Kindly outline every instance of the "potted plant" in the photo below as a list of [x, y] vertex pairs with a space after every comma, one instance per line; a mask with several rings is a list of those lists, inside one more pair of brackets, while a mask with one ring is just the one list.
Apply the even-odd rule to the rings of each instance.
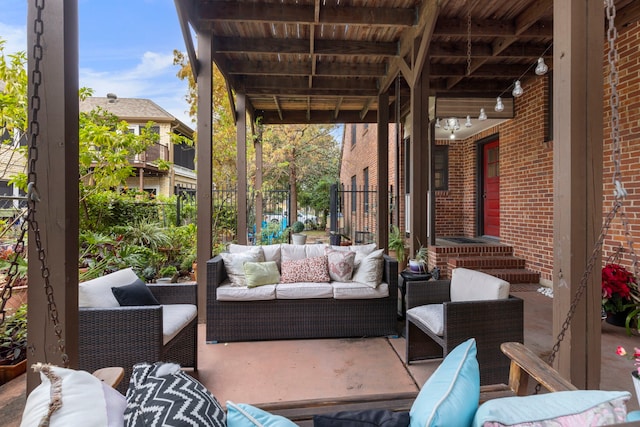
[[26, 371], [27, 325], [27, 305], [23, 303], [13, 315], [6, 317], [2, 325], [0, 325], [0, 385], [7, 382]]
[[627, 320], [637, 308], [640, 301], [640, 295], [635, 277], [624, 267], [615, 263], [607, 263], [602, 270], [602, 307], [607, 316], [606, 322], [618, 326], [624, 326], [628, 324]]
[[301, 221], [297, 221], [292, 224], [291, 230], [293, 231], [292, 238], [293, 244], [300, 245], [304, 245], [306, 242], [307, 235], [301, 233], [303, 232], [305, 227], [304, 225]]
[[156, 281], [159, 283], [165, 283], [169, 282], [172, 283], [176, 283], [179, 275], [178, 269], [173, 265], [169, 265], [160, 269], [159, 274], [161, 278]]
[[409, 267], [411, 271], [416, 272], [427, 272], [428, 249], [424, 246], [420, 245], [413, 258], [409, 260]]
[[396, 225], [392, 225], [390, 234], [389, 232], [388, 248], [391, 256], [394, 256], [397, 260], [401, 271], [406, 268], [406, 253], [407, 247], [404, 234]]

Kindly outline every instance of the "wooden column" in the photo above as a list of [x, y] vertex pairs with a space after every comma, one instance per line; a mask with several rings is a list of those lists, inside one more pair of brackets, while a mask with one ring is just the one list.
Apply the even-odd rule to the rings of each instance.
[[[570, 308], [570, 303], [584, 273], [602, 222], [602, 167], [603, 81], [604, 15], [602, 2], [597, 0], [554, 0], [554, 82], [553, 86], [554, 160], [554, 266], [553, 333], [556, 337]], [[566, 336], [561, 344], [555, 367], [578, 388], [600, 388], [601, 335], [600, 307], [601, 301], [600, 270], [601, 262], [598, 258], [588, 282], [588, 287], [579, 304]]]
[[428, 131], [429, 127], [428, 106], [429, 85], [428, 76], [428, 61], [424, 65], [420, 74], [411, 90], [411, 100], [412, 122], [410, 153], [410, 206], [406, 208], [410, 209], [410, 230], [411, 234], [410, 245], [410, 257], [414, 254], [421, 243], [427, 245], [428, 229], [427, 198], [430, 172], [429, 151], [430, 147]]
[[[35, 159], [35, 176], [30, 176], [40, 194], [40, 201], [36, 203], [36, 213], [45, 266], [48, 270], [50, 284], [57, 310], [57, 317], [71, 367], [76, 367], [78, 362], [78, 173], [78, 118], [79, 112], [78, 89], [78, 1], [60, 2], [43, 2], [43, 10], [38, 10], [34, 1], [28, 3], [28, 39], [29, 111], [30, 141], [29, 162]], [[28, 239], [29, 277], [28, 300], [28, 366], [37, 362], [48, 362], [63, 365], [52, 320], [48, 313], [48, 302], [42, 268], [34, 232], [30, 229]], [[27, 388], [29, 392], [40, 383], [39, 375], [28, 369]], [[41, 30], [41, 36], [34, 35], [34, 27]], [[39, 102], [32, 102], [34, 94], [38, 96]], [[41, 17], [41, 24], [33, 24]]]
[[197, 44], [198, 56], [197, 65], [192, 69], [197, 70], [196, 80], [198, 96], [197, 105], [197, 142], [196, 146], [197, 174], [197, 261], [200, 272], [197, 276], [198, 298], [198, 318], [200, 323], [204, 323], [206, 319], [206, 264], [212, 255], [212, 140], [213, 131], [212, 126], [213, 67], [212, 58], [212, 38], [210, 32], [200, 32], [197, 36]]
[[377, 143], [378, 171], [377, 179], [378, 195], [377, 211], [378, 215], [377, 220], [376, 232], [379, 248], [387, 248], [388, 244], [389, 222], [389, 193], [388, 189], [389, 185], [389, 97], [388, 92], [378, 96], [378, 108], [377, 123], [378, 139]]
[[247, 244], [247, 172], [246, 141], [246, 94], [238, 92], [236, 96], [237, 119], [236, 123], [237, 129], [237, 207], [238, 211], [237, 228], [237, 236], [238, 244]]

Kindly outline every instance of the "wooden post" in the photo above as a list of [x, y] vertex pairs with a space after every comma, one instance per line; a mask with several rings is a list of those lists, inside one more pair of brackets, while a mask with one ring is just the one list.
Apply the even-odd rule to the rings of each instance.
[[[63, 365], [53, 322], [48, 313], [48, 300], [45, 290], [45, 281], [39, 255], [44, 255], [44, 268], [48, 269], [50, 284], [57, 310], [57, 316], [70, 366], [76, 368], [78, 361], [78, 189], [78, 120], [79, 112], [78, 89], [78, 1], [43, 2], [43, 8], [39, 10], [35, 2], [28, 2], [28, 35], [29, 111], [30, 143], [36, 142], [29, 152], [30, 161], [35, 159], [35, 183], [41, 199], [36, 204], [36, 219], [43, 251], [39, 253], [34, 232], [30, 229], [28, 239], [29, 277], [28, 300], [28, 366], [39, 361]], [[40, 383], [39, 375], [28, 369], [27, 388], [29, 392]], [[34, 94], [38, 96], [39, 102], [32, 102]], [[37, 36], [34, 30], [41, 30], [41, 36]]]
[[246, 141], [246, 94], [238, 92], [236, 95], [237, 119], [236, 123], [237, 139], [237, 207], [238, 211], [237, 226], [237, 236], [238, 244], [247, 245], [247, 172]]
[[378, 248], [387, 248], [388, 244], [389, 220], [388, 192], [389, 180], [388, 172], [389, 166], [389, 97], [388, 93], [378, 95], [378, 134], [377, 149], [378, 165], [377, 182], [378, 196], [377, 211], [378, 215], [376, 229]]
[[212, 57], [212, 38], [210, 32], [205, 31], [198, 33], [198, 66], [192, 68], [198, 70], [196, 78], [198, 95], [197, 106], [197, 144], [196, 148], [197, 162], [197, 261], [201, 274], [197, 274], [198, 300], [198, 321], [203, 324], [206, 320], [206, 263], [211, 258], [213, 242], [212, 235], [212, 142], [213, 131], [212, 124], [213, 68]]
[[[602, 219], [602, 166], [603, 82], [604, 14], [602, 1], [554, 0], [554, 39], [553, 130], [554, 162], [554, 263], [553, 336], [557, 336], [569, 310], [572, 299], [579, 285], [600, 230]], [[569, 329], [560, 347], [556, 362], [558, 371], [579, 388], [600, 388], [601, 324], [600, 315], [601, 293], [601, 261], [598, 257], [588, 283], [586, 291], [578, 305]]]

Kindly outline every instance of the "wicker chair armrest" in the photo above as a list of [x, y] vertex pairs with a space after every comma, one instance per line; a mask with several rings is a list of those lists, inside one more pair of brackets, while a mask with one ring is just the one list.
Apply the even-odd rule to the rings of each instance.
[[408, 309], [418, 306], [430, 304], [440, 304], [450, 300], [450, 280], [432, 280], [428, 281], [409, 281], [405, 283], [406, 289], [406, 297], [407, 309]]
[[91, 342], [92, 346], [99, 345], [109, 346], [116, 342], [128, 342], [134, 349], [138, 343], [143, 343], [161, 348], [163, 339], [162, 324], [162, 306], [124, 306], [126, 307], [103, 308], [79, 308], [79, 328], [80, 342]]
[[207, 262], [206, 272], [207, 274], [207, 303], [213, 303], [217, 298], [217, 287], [221, 285], [226, 279], [227, 275], [222, 256], [218, 255], [208, 261]]
[[383, 254], [383, 272], [382, 281], [388, 284], [389, 291], [389, 295], [393, 296], [397, 295], [398, 283], [398, 263], [396, 259], [391, 257], [386, 254]]
[[197, 301], [197, 285], [194, 283], [174, 283], [170, 284], [149, 284], [147, 285], [158, 301], [162, 304], [191, 304], [196, 305]]
[[445, 302], [443, 312], [444, 323], [446, 329], [445, 333], [455, 335], [467, 333], [472, 324], [474, 330], [481, 334], [491, 335], [493, 331], [504, 330], [505, 328], [514, 330], [519, 339], [513, 338], [512, 341], [522, 341], [521, 337], [523, 328], [523, 300], [513, 296], [506, 299], [496, 300], [471, 301], [459, 302]]

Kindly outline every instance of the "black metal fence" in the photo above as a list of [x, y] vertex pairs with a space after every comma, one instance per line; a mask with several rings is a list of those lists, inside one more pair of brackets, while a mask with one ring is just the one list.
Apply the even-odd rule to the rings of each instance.
[[[348, 239], [354, 244], [364, 244], [377, 242], [375, 233], [377, 224], [378, 196], [377, 189], [373, 187], [368, 187], [360, 186], [352, 187], [336, 184], [331, 186], [330, 214], [329, 223], [332, 236], [342, 235], [342, 239]], [[333, 238], [335, 244], [337, 239]]]

